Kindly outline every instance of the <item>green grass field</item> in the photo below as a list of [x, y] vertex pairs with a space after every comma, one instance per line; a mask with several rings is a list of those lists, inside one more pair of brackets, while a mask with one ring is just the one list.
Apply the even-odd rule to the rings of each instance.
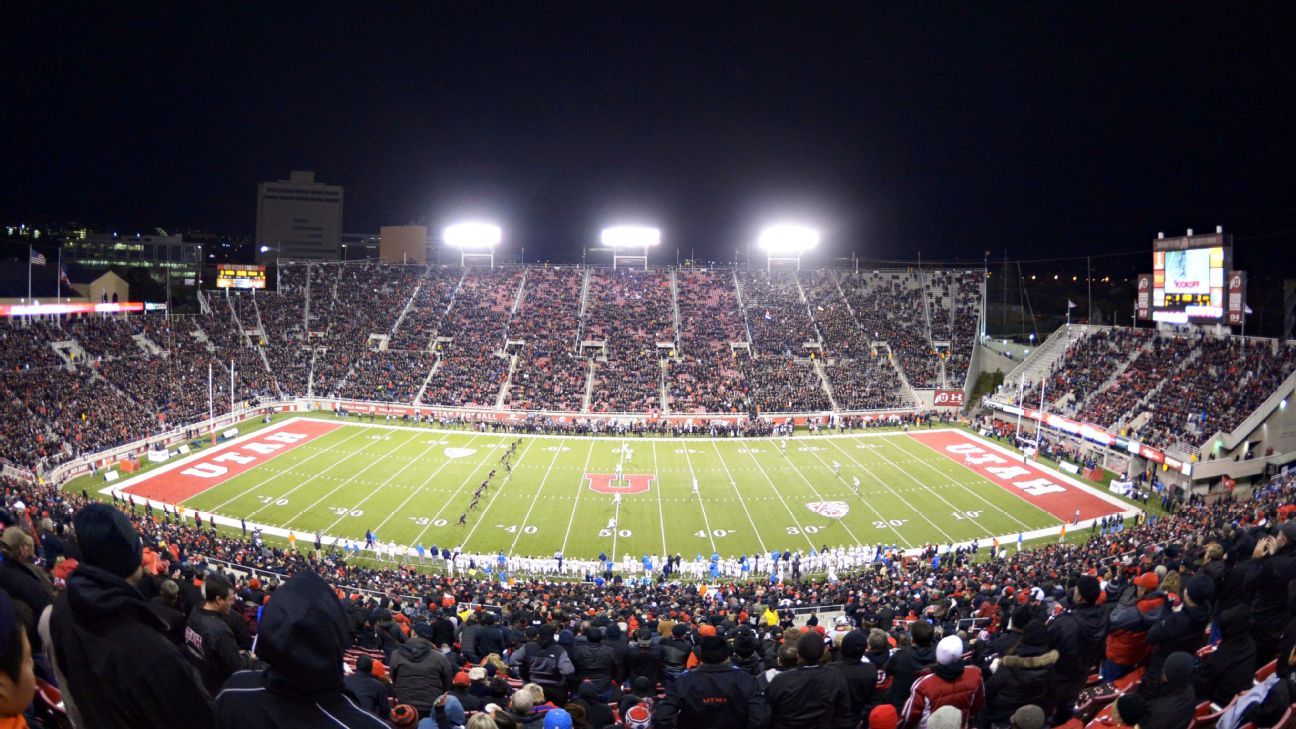
[[[360, 540], [369, 528], [384, 542], [462, 547], [465, 552], [547, 556], [560, 549], [571, 558], [652, 554], [741, 554], [853, 544], [895, 544], [906, 547], [1008, 534], [1059, 524], [1059, 519], [901, 433], [792, 438], [785, 455], [773, 439], [685, 439], [517, 436], [362, 423], [353, 420], [183, 501], [186, 508], [288, 529], [309, 541], [313, 533]], [[652, 475], [647, 491], [615, 496], [593, 490], [585, 474], [614, 474], [619, 462], [623, 473]], [[843, 502], [849, 510], [841, 519], [822, 516], [806, 506], [815, 502]], [[467, 510], [474, 490], [494, 467], [498, 472], [475, 512]], [[510, 476], [499, 462], [505, 448], [520, 437]], [[841, 476], [833, 476], [832, 461], [841, 463]], [[861, 484], [857, 495], [851, 485], [856, 476]], [[691, 493], [695, 476], [700, 495]]]

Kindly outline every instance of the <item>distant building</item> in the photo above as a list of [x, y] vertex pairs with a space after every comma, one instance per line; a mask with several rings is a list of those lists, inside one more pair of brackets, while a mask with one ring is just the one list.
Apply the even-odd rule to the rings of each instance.
[[69, 236], [63, 243], [63, 263], [100, 271], [110, 268], [138, 268], [146, 270], [150, 278], [162, 285], [167, 281], [169, 271], [172, 285], [194, 286], [199, 278], [203, 257], [201, 244], [186, 240], [182, 234], [169, 234], [159, 229], [150, 234], [121, 235], [117, 233], [83, 231], [80, 235]]
[[426, 264], [428, 249], [428, 231], [426, 226], [416, 225], [406, 226], [383, 226], [380, 230], [380, 258], [382, 262], [395, 263]]
[[313, 171], [293, 171], [289, 179], [262, 183], [258, 187], [256, 234], [255, 239], [258, 262], [272, 262], [277, 259], [294, 260], [337, 260], [341, 258], [343, 187], [316, 182]]
[[365, 260], [377, 260], [379, 256], [379, 233], [343, 233], [341, 238], [342, 248], [342, 260], [346, 261]]

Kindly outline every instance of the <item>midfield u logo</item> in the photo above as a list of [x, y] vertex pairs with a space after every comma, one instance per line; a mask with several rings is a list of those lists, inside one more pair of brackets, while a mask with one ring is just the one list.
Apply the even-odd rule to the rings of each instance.
[[610, 494], [636, 494], [648, 491], [652, 483], [656, 478], [654, 474], [634, 474], [624, 473], [618, 478], [615, 474], [595, 473], [587, 473], [584, 477], [591, 489], [599, 493]]

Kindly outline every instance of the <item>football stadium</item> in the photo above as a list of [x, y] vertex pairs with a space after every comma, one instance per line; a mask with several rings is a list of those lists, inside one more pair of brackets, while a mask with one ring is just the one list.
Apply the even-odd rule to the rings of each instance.
[[184, 10], [125, 27], [115, 12], [14, 9], [14, 147], [0, 195], [0, 729], [298, 729], [1296, 729], [1296, 246], [1287, 93], [1290, 75], [1292, 8], [1247, 6], [1207, 19], [1191, 8], [978, 8], [978, 19], [927, 8], [808, 7], [782, 12], [610, 4], [593, 7], [416, 6], [306, 15], [285, 6]]

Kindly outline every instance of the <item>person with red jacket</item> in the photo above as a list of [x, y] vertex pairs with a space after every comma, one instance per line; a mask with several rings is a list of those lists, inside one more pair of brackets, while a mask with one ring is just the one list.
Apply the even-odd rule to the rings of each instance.
[[1155, 572], [1146, 572], [1135, 578], [1133, 585], [1127, 588], [1109, 617], [1106, 644], [1106, 657], [1102, 664], [1100, 674], [1102, 681], [1113, 681], [1127, 674], [1148, 656], [1149, 650], [1147, 639], [1148, 631], [1168, 610], [1167, 597], [1159, 589], [1159, 580]]
[[981, 710], [985, 702], [986, 695], [981, 670], [973, 666], [965, 666], [962, 659], [963, 649], [962, 640], [956, 636], [947, 636], [937, 644], [936, 655], [937, 662], [930, 673], [919, 678], [912, 686], [909, 697], [901, 713], [901, 729], [926, 729], [928, 719], [933, 712], [944, 706], [952, 706], [961, 712], [963, 729], [967, 729], [971, 718]]

